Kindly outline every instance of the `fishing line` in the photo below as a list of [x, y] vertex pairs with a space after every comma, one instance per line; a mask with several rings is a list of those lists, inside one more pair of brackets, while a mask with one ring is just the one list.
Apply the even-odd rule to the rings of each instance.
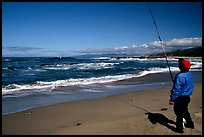
[[170, 65], [169, 65], [167, 57], [166, 52], [163, 45], [159, 32], [157, 27], [156, 22], [153, 15], [152, 11], [148, 2], [147, 3], [149, 10], [150, 13], [153, 20], [154, 26], [155, 26], [158, 37], [163, 50], [163, 52], [165, 56], [165, 57], [169, 70], [172, 82], [173, 82], [173, 77], [170, 69]]
[[144, 108], [137, 106], [131, 103], [125, 101], [121, 99], [116, 97], [117, 100], [119, 100], [124, 103], [132, 106], [143, 111], [144, 111], [148, 113], [152, 113], [150, 112], [149, 111], [144, 109]]

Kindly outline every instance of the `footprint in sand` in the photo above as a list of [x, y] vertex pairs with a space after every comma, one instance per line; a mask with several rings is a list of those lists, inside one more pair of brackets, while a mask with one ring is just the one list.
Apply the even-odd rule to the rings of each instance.
[[169, 109], [167, 108], [161, 108], [161, 111], [167, 111]]
[[77, 123], [76, 126], [80, 126], [81, 124], [82, 123]]
[[33, 112], [29, 111], [26, 111], [25, 114], [27, 115], [29, 115]]

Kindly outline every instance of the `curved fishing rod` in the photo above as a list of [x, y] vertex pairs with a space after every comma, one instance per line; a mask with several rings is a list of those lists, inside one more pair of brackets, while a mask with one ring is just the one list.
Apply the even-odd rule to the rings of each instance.
[[166, 52], [163, 45], [159, 32], [157, 26], [152, 12], [150, 6], [148, 2], [147, 3], [149, 10], [150, 13], [153, 20], [153, 22], [155, 26], [158, 37], [163, 50], [165, 57], [169, 70], [172, 82], [173, 82], [173, 77], [170, 69], [170, 65], [169, 65], [167, 57]]

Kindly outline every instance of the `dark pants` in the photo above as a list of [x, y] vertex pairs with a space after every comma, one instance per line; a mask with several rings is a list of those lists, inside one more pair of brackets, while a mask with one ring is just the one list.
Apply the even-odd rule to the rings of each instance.
[[190, 114], [188, 110], [188, 105], [190, 102], [190, 96], [182, 96], [178, 98], [179, 99], [175, 101], [174, 106], [174, 113], [175, 113], [177, 117], [176, 121], [176, 125], [177, 129], [183, 129], [183, 117], [186, 121], [187, 125], [194, 125], [194, 124], [191, 118]]

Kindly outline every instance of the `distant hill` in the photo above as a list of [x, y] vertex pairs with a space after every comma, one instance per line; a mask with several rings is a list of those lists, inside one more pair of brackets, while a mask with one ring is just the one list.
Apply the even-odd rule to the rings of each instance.
[[[196, 57], [202, 57], [202, 47], [194, 47], [196, 48], [192, 48], [183, 50], [178, 50], [170, 52], [166, 52], [166, 55], [169, 56], [181, 56]], [[150, 55], [153, 56], [163, 56], [163, 52], [162, 54]]]
[[[123, 53], [125, 54], [117, 53], [119, 54], [113, 53], [105, 53], [103, 54], [87, 54], [75, 56], [73, 57], [82, 58], [89, 58], [106, 57], [110, 57], [118, 59], [121, 58], [130, 58], [128, 57], [135, 58], [153, 58], [164, 57], [164, 54], [163, 53], [148, 55], [142, 55], [144, 56], [139, 55], [127, 54]], [[170, 51], [172, 52], [166, 52], [166, 55], [170, 57], [171, 56], [178, 56], [195, 57], [202, 57], [202, 47], [194, 47], [196, 48], [192, 48], [183, 50]]]
[[127, 54], [123, 53], [125, 54], [117, 53], [119, 54], [113, 53], [106, 53], [102, 54], [87, 54], [74, 56], [74, 57], [79, 58], [91, 58], [104, 57], [122, 57], [135, 56], [133, 55]]

